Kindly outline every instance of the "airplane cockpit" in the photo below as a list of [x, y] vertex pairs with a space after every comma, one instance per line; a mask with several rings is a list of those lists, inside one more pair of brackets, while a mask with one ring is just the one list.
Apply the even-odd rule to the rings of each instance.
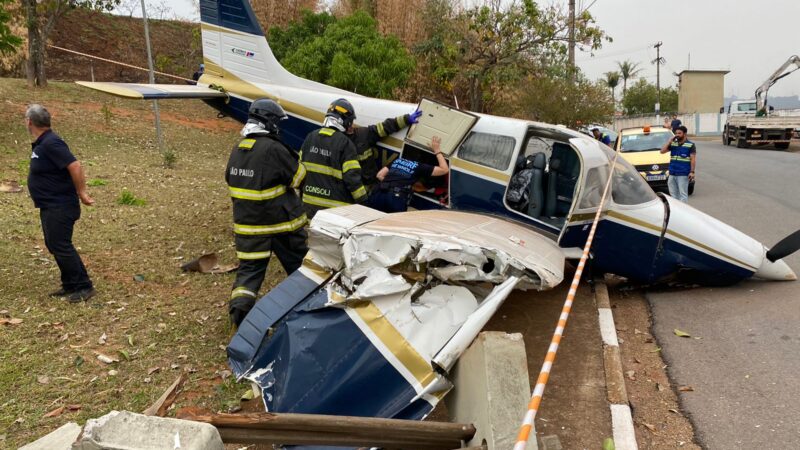
[[426, 178], [416, 186], [412, 207], [419, 209], [449, 208], [498, 214], [532, 225], [556, 236], [571, 238], [567, 225], [597, 210], [609, 174], [613, 177], [613, 187], [610, 200], [617, 205], [630, 206], [652, 202], [658, 197], [630, 164], [619, 157], [613, 169], [609, 163], [614, 157], [614, 151], [590, 138], [560, 126], [474, 115], [439, 104], [423, 101], [419, 108], [427, 112], [420, 124], [411, 129], [405, 139], [402, 152], [404, 158], [435, 165], [437, 160], [426, 144], [432, 135], [445, 136], [447, 161], [451, 169], [447, 176]]
[[534, 219], [542, 221], [558, 228], [562, 228], [571, 209], [581, 171], [580, 158], [569, 144], [537, 136], [530, 136], [524, 149], [519, 153], [514, 170], [506, 191], [505, 202], [510, 209]]

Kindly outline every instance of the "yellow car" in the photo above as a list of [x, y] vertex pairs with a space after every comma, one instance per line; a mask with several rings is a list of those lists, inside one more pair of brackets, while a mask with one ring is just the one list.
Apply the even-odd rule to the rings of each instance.
[[[615, 150], [619, 150], [622, 157], [636, 168], [654, 190], [667, 191], [668, 170], [670, 161], [670, 153], [661, 154], [660, 150], [664, 144], [674, 137], [672, 131], [667, 128], [659, 126], [647, 126], [622, 129], [615, 143]], [[689, 194], [693, 193], [694, 187], [694, 181], [689, 184]]]

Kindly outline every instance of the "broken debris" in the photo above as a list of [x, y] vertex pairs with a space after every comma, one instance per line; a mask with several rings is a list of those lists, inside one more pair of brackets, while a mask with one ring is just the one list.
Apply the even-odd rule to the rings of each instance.
[[161, 397], [143, 412], [144, 415], [149, 416], [157, 416], [164, 417], [169, 407], [173, 404], [186, 380], [186, 375], [182, 373], [162, 395]]
[[9, 180], [0, 181], [0, 193], [19, 193], [23, 191], [23, 189], [17, 181]]
[[201, 256], [182, 265], [181, 270], [188, 272], [194, 272], [216, 274], [228, 273], [238, 269], [238, 262], [230, 265], [220, 266], [218, 260], [216, 253], [209, 253]]

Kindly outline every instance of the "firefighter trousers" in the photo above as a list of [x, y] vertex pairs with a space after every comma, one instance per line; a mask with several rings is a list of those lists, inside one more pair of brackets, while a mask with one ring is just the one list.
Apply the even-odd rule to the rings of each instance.
[[229, 307], [231, 319], [237, 327], [255, 304], [260, 289], [265, 277], [270, 258], [274, 254], [278, 259], [288, 275], [292, 273], [300, 267], [308, 250], [306, 229], [302, 228], [293, 232], [272, 236], [235, 236], [236, 246], [240, 264], [232, 288]]

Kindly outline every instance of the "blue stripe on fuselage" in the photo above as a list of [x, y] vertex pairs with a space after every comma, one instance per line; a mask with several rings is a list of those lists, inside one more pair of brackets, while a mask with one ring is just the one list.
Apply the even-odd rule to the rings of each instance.
[[[730, 263], [719, 258], [676, 241], [668, 235], [664, 239], [663, 248], [657, 258], [654, 258], [659, 239], [658, 235], [605, 219], [599, 223], [591, 251], [594, 257], [594, 267], [600, 272], [614, 273], [642, 283], [656, 283], [676, 274], [679, 281], [696, 282], [706, 285], [723, 285], [732, 284], [753, 275], [752, 271]], [[589, 232], [590, 223], [580, 223], [569, 226], [560, 244], [561, 247], [583, 247]]]

